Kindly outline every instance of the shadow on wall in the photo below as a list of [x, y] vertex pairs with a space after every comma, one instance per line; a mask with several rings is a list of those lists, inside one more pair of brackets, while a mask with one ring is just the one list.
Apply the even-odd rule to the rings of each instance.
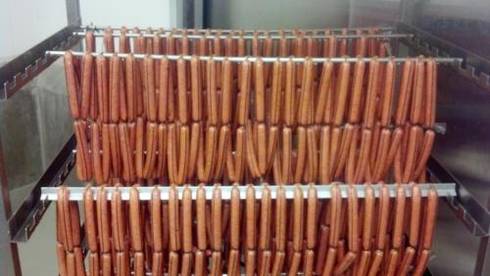
[[268, 1], [256, 0], [243, 1], [239, 0], [208, 0], [205, 11], [206, 15], [207, 26], [211, 28], [242, 29], [246, 28], [250, 29], [259, 28], [269, 29], [278, 28], [314, 28], [337, 27], [343, 27], [348, 25], [349, 11], [349, 1], [341, 0], [313, 0], [309, 1], [281, 0], [272, 0]]

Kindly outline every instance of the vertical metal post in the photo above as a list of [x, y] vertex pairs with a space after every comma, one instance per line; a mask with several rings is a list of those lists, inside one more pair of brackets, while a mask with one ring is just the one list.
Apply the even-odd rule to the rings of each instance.
[[69, 26], [79, 26], [82, 24], [80, 11], [80, 7], [79, 0], [64, 0], [66, 1], [67, 21]]
[[22, 274], [20, 265], [17, 245], [15, 243], [11, 243], [8, 225], [8, 220], [12, 213], [10, 201], [10, 192], [6, 173], [5, 162], [3, 152], [1, 134], [0, 137], [0, 191], [1, 195], [0, 200], [0, 275], [14, 275], [19, 276]]

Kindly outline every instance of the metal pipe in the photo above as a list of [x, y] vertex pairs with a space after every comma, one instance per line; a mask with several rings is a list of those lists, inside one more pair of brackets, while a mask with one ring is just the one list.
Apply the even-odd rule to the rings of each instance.
[[[276, 198], [278, 187], [285, 189], [286, 198], [294, 198], [294, 192], [297, 187], [301, 188], [306, 198], [310, 185], [262, 185], [253, 185], [257, 199], [261, 199], [264, 186], [270, 190], [272, 198]], [[435, 189], [439, 197], [452, 197], [456, 196], [455, 183], [426, 183], [424, 184], [415, 184], [420, 188], [422, 197], [426, 197], [430, 189]], [[103, 189], [107, 192], [108, 200], [112, 199], [112, 194], [117, 188], [121, 193], [122, 200], [129, 200], [129, 196], [131, 187], [91, 187], [95, 199], [98, 190]], [[211, 199], [213, 195], [213, 191], [218, 187], [221, 191], [222, 199], [227, 200], [231, 198], [231, 191], [235, 186], [229, 185], [227, 186], [215, 185], [213, 186], [203, 186], [207, 199]], [[357, 185], [337, 184], [343, 198], [348, 198], [348, 187], [355, 187], [358, 198], [365, 198], [366, 185]], [[46, 201], [56, 201], [58, 198], [57, 194], [60, 187], [43, 187], [41, 193], [41, 200]], [[84, 196], [84, 191], [90, 187], [67, 187], [70, 201], [82, 201]], [[405, 191], [406, 196], [411, 197], [412, 184], [385, 184], [389, 191], [390, 197], [396, 197], [397, 187], [401, 186]], [[310, 184], [315, 188], [320, 199], [327, 199], [331, 197], [331, 188], [335, 185], [316, 185]], [[135, 187], [139, 192], [139, 199], [143, 201], [151, 200], [152, 192], [156, 187], [149, 186], [147, 187]], [[200, 186], [191, 186], [185, 185], [176, 187], [180, 199], [185, 188], [191, 189], [192, 194], [192, 198], [196, 199], [196, 193]], [[160, 190], [161, 200], [168, 200], [169, 186], [155, 186]], [[247, 185], [236, 185], [239, 190], [241, 199], [246, 199], [246, 192], [249, 186]], [[381, 187], [384, 186], [380, 184], [370, 185], [373, 189], [375, 197], [379, 197]]]
[[[325, 58], [317, 57], [313, 58], [293, 57], [240, 57], [232, 56], [234, 57], [216, 56], [195, 56], [200, 60], [206, 61], [212, 59], [215, 61], [223, 61], [227, 60], [231, 62], [242, 62], [244, 61], [255, 62], [259, 59], [266, 63], [270, 63], [278, 61], [281, 62], [285, 62], [292, 61], [298, 63], [303, 63], [308, 59], [315, 63], [331, 62], [336, 63], [348, 62], [353, 63], [359, 61], [369, 62], [374, 59], [375, 59], [379, 62], [387, 62], [392, 61], [398, 63], [408, 60], [409, 58], [385, 57], [381, 58], [373, 57], [375, 58], [360, 57], [345, 57]], [[191, 60], [194, 56], [186, 55], [159, 55], [137, 54], [132, 54], [135, 59], [142, 59], [148, 56], [154, 59], [161, 59], [166, 58], [169, 60], [176, 60], [180, 59], [187, 60]], [[438, 63], [451, 63], [462, 62], [463, 58], [443, 57], [435, 57], [434, 60]], [[95, 57], [99, 56], [110, 57], [116, 56], [123, 58], [127, 57], [131, 54], [121, 53], [108, 53], [104, 52], [102, 53], [90, 53]], [[63, 56], [66, 52], [64, 51], [46, 51], [46, 55]], [[82, 56], [86, 54], [83, 52], [71, 52], [75, 56]]]
[[[350, 32], [360, 31], [375, 30], [385, 32], [393, 31], [395, 29], [392, 27], [358, 27], [356, 28], [326, 28], [304, 29], [243, 29], [245, 30], [237, 29], [186, 29], [176, 28], [163, 30], [163, 32], [169, 32], [167, 33], [178, 31], [178, 32], [189, 31], [199, 32], [206, 33], [226, 33], [241, 32], [245, 33], [262, 32], [276, 33], [283, 32], [289, 33], [298, 31], [301, 32], [341, 32], [345, 31]], [[83, 25], [79, 27], [84, 30], [91, 30], [102, 31], [109, 27], [103, 27], [97, 26]], [[152, 32], [157, 32], [164, 28], [157, 27], [155, 28], [150, 27], [146, 28], [141, 28], [140, 31], [143, 32], [148, 32], [148, 28], [151, 28]], [[110, 27], [112, 30], [118, 31], [122, 30], [122, 27]], [[126, 28], [128, 32], [133, 32], [133, 28]]]
[[[301, 37], [303, 38], [324, 39], [328, 38], [347, 39], [351, 39], [364, 37], [367, 38], [389, 39], [408, 38], [414, 36], [411, 34], [344, 34], [332, 35], [305, 35]], [[203, 38], [209, 39], [213, 39], [217, 37], [217, 35], [195, 34], [187, 34], [155, 33], [136, 33], [126, 33], [126, 37], [153, 37], [157, 35], [162, 38], [171, 36], [175, 38], [181, 38], [185, 36], [190, 39], [199, 39]], [[252, 39], [256, 37], [258, 39], [263, 39], [270, 38], [274, 40], [278, 40], [283, 38], [290, 40], [300, 37], [296, 35], [262, 35], [219, 35], [218, 37], [221, 39], [231, 38], [232, 39]], [[95, 37], [104, 37], [104, 32], [97, 31], [93, 33]], [[74, 32], [73, 35], [78, 36], [85, 36], [87, 32]], [[112, 32], [113, 37], [117, 37], [121, 36], [121, 33]]]

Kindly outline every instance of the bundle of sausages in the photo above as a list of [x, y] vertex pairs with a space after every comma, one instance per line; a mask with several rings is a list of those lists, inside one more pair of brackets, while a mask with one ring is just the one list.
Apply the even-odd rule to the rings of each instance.
[[77, 173], [82, 182], [94, 179], [97, 184], [124, 183], [182, 183], [216, 182], [224, 183], [263, 180], [276, 183], [319, 182], [328, 183], [334, 180], [355, 183], [384, 181], [393, 174], [396, 182], [423, 181], [425, 164], [430, 154], [435, 136], [434, 132], [437, 67], [433, 59], [421, 57], [407, 60], [399, 66], [392, 61], [380, 62], [375, 58], [366, 61], [315, 64], [307, 57], [304, 63], [296, 62], [291, 58], [286, 62], [279, 61], [268, 63], [259, 58], [238, 63], [227, 60], [200, 60], [197, 55], [188, 60], [181, 58], [175, 60], [151, 58], [137, 59], [130, 54], [125, 59], [118, 56], [106, 57], [86, 53], [81, 57], [66, 52], [65, 65], [70, 107], [77, 139]]
[[[163, 30], [154, 30], [150, 29], [143, 32], [137, 28], [130, 30], [123, 27], [116, 35], [110, 27], [104, 31], [103, 42], [103, 48], [105, 52], [161, 54], [180, 54], [184, 55], [219, 56], [280, 56], [284, 57], [291, 56], [302, 57], [306, 56], [315, 57], [370, 56], [385, 56], [388, 49], [387, 43], [379, 38], [365, 36], [379, 33], [379, 29], [358, 29], [354, 31], [358, 37], [350, 38], [338, 37], [328, 29], [315, 32], [308, 32], [304, 30], [295, 30], [287, 35], [283, 30], [274, 35], [267, 31], [255, 31], [246, 35], [240, 30], [226, 33], [222, 33], [218, 30], [212, 33], [208, 30], [204, 32], [200, 30], [175, 30], [162, 36]], [[92, 31], [87, 31], [85, 38], [85, 51], [94, 52], [97, 45], [95, 36]], [[347, 35], [349, 30], [343, 29], [340, 35]], [[130, 32], [133, 36], [127, 36]]]
[[[292, 199], [286, 199], [285, 190], [279, 186], [275, 199], [266, 185], [259, 200], [253, 185], [248, 186], [244, 200], [240, 200], [240, 192], [236, 186], [232, 187], [231, 200], [222, 200], [220, 185], [215, 185], [211, 198], [207, 198], [203, 185], [193, 193], [187, 186], [179, 196], [173, 185], [168, 195], [168, 200], [161, 200], [160, 190], [155, 187], [150, 201], [140, 201], [137, 188], [131, 188], [129, 204], [121, 200], [121, 193], [117, 188], [109, 201], [103, 187], [97, 190], [87, 189], [83, 201], [85, 232], [88, 248], [88, 275], [145, 275], [150, 272], [154, 275], [192, 275], [220, 275], [224, 273], [231, 275], [277, 275], [281, 273], [314, 275], [422, 275], [427, 264], [432, 244], [438, 198], [435, 190], [428, 190], [428, 197], [422, 197], [418, 186], [413, 183], [410, 193], [411, 197], [406, 197], [404, 188], [399, 187], [395, 198], [391, 199], [386, 185], [381, 188], [379, 197], [375, 197], [373, 187], [366, 185], [365, 198], [358, 199], [354, 186], [348, 188], [348, 198], [342, 198], [338, 186], [332, 185], [330, 199], [318, 199], [316, 187], [311, 184], [305, 192], [297, 185]], [[80, 241], [81, 231], [78, 204], [68, 200], [68, 189], [62, 188], [58, 192], [57, 213], [58, 253], [60, 275], [85, 275], [85, 266], [80, 251]]]

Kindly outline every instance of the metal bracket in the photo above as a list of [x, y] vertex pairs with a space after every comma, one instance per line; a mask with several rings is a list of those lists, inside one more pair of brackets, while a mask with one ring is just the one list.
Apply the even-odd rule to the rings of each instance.
[[24, 242], [28, 240], [38, 224], [41, 220], [45, 212], [49, 206], [49, 202], [43, 201], [40, 200], [42, 187], [53, 187], [61, 185], [65, 180], [74, 166], [75, 162], [74, 154], [72, 152], [76, 144], [74, 135], [72, 136], [65, 145], [33, 188], [29, 196], [24, 201], [20, 207], [9, 220], [9, 232], [12, 242]]
[[468, 51], [452, 43], [445, 41], [430, 34], [420, 29], [403, 23], [398, 23], [398, 31], [413, 33], [412, 37], [404, 38], [400, 41], [408, 45], [413, 49], [426, 55], [430, 55], [436, 57], [459, 57], [463, 59], [461, 62], [459, 61], [454, 62], [452, 67], [459, 73], [477, 84], [486, 90], [490, 90], [490, 60]]
[[46, 55], [45, 52], [49, 50], [65, 50], [70, 48], [78, 42], [80, 38], [72, 35], [73, 31], [77, 29], [77, 27], [67, 26], [43, 41], [9, 62], [0, 68], [0, 100], [6, 100], [14, 94], [30, 81], [34, 78], [55, 61], [58, 57]]
[[485, 207], [480, 205], [479, 203], [458, 180], [439, 163], [435, 158], [431, 157], [427, 163], [428, 170], [432, 177], [436, 179], [440, 182], [447, 182], [456, 183], [456, 188], [457, 196], [446, 200], [449, 206], [472, 234], [478, 237], [489, 236], [490, 234], [490, 212]]

